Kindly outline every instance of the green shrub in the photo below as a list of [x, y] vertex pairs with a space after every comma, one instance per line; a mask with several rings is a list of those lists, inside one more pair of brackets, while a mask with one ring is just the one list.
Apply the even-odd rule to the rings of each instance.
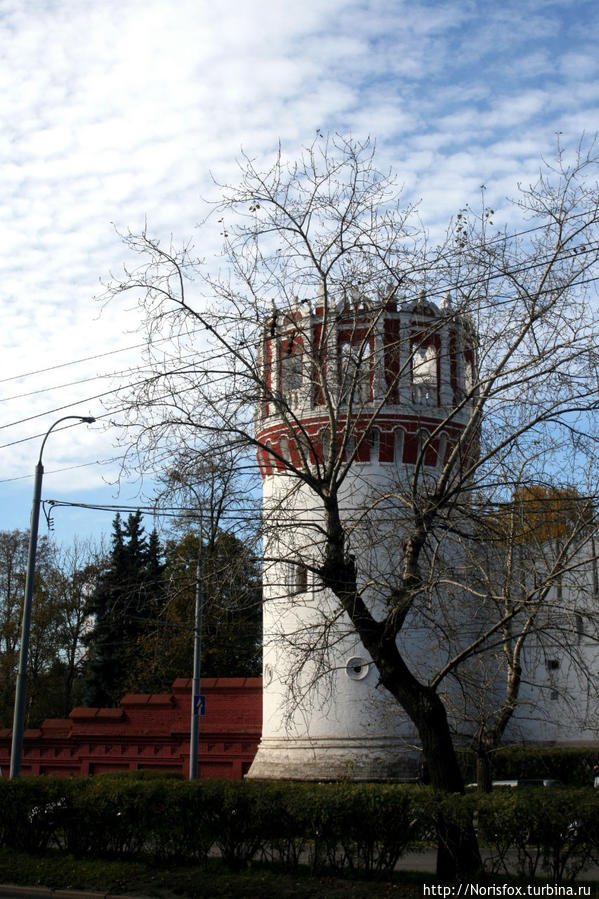
[[42, 852], [55, 842], [64, 820], [68, 803], [68, 782], [61, 778], [50, 778], [26, 777], [18, 780], [0, 779], [0, 845], [30, 852]]
[[236, 871], [255, 859], [277, 862], [289, 868], [308, 863], [316, 870], [347, 870], [368, 875], [391, 873], [403, 852], [423, 841], [441, 844], [448, 854], [456, 853], [476, 823], [480, 840], [491, 850], [486, 870], [497, 875], [515, 873], [528, 880], [543, 873], [555, 882], [569, 881], [591, 861], [599, 860], [599, 797], [593, 789], [541, 788], [495, 790], [490, 794], [442, 794], [429, 787], [376, 784], [298, 784], [118, 777], [77, 778], [69, 779], [33, 777], [13, 781], [0, 780], [0, 845], [33, 853], [56, 847], [80, 857], [145, 858], [149, 861], [192, 863], [205, 860], [214, 848], [230, 868]]
[[[514, 744], [502, 747], [492, 754], [492, 779], [498, 780], [542, 778], [558, 780], [565, 785], [575, 787], [593, 786], [592, 769], [599, 756], [598, 750], [591, 747], [568, 748], [550, 747], [533, 747]], [[466, 783], [476, 782], [476, 757], [473, 752], [462, 750], [459, 755], [460, 763]]]
[[422, 828], [422, 817], [419, 812], [418, 801], [422, 795], [419, 788], [378, 784], [328, 784], [314, 786], [310, 797], [309, 832], [313, 839], [312, 867], [322, 866], [360, 870], [368, 874], [375, 872], [391, 872], [408, 846], [420, 839]]
[[530, 882], [542, 873], [556, 883], [570, 882], [596, 857], [599, 846], [599, 798], [590, 790], [559, 788], [520, 788], [494, 791], [491, 795], [477, 796], [479, 833], [482, 839], [494, 850], [490, 866], [493, 873], [513, 873], [513, 855], [517, 858], [516, 875]]

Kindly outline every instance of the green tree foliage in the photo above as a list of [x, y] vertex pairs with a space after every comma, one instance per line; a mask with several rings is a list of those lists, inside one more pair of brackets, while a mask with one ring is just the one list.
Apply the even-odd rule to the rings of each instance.
[[155, 532], [147, 540], [141, 521], [141, 512], [129, 516], [124, 527], [118, 514], [114, 521], [111, 553], [106, 567], [99, 577], [97, 585], [87, 604], [87, 612], [94, 617], [94, 625], [85, 638], [89, 651], [85, 682], [85, 701], [90, 706], [112, 706], [118, 704], [122, 696], [131, 686], [139, 652], [139, 642], [151, 625], [151, 621], [159, 614], [164, 601], [163, 568], [160, 543]]
[[[245, 544], [232, 534], [219, 530], [203, 545], [203, 607], [201, 669], [202, 676], [258, 676], [261, 672], [261, 647], [262, 625], [260, 574], [258, 566]], [[191, 532], [166, 542], [164, 579], [167, 585], [168, 597], [153, 628], [142, 640], [135, 680], [135, 688], [155, 692], [167, 691], [176, 677], [191, 676], [193, 668], [193, 637], [197, 575], [198, 537]]]
[[[82, 638], [87, 616], [85, 609], [86, 599], [96, 580], [101, 552], [89, 544], [76, 542], [72, 547], [61, 550], [44, 536], [38, 542], [32, 613], [27, 687], [26, 726], [37, 726], [47, 717], [66, 716], [79, 696], [83, 653]], [[27, 531], [0, 531], [0, 722], [2, 726], [10, 726], [13, 714], [14, 694], [20, 644], [22, 608], [25, 585], [29, 536]]]

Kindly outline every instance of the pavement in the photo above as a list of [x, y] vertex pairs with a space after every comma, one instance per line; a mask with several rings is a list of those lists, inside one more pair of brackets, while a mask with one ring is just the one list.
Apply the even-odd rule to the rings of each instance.
[[150, 899], [150, 897], [145, 897], [138, 895], [135, 897], [130, 897], [111, 893], [74, 890], [54, 890], [43, 887], [31, 887], [6, 884], [7, 885], [0, 885], [0, 899]]

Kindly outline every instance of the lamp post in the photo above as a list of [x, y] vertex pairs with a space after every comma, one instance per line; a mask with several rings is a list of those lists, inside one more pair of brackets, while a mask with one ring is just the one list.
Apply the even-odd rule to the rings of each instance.
[[195, 617], [194, 644], [194, 654], [191, 705], [189, 780], [197, 779], [198, 775], [199, 740], [200, 698], [201, 632], [202, 626], [203, 590], [203, 561], [202, 544], [203, 522], [202, 510], [200, 504], [200, 522], [198, 542], [198, 552], [196, 572]]
[[38, 461], [35, 471], [33, 499], [31, 515], [24, 604], [23, 609], [21, 639], [15, 697], [12, 737], [12, 746], [10, 768], [10, 778], [16, 778], [20, 776], [24, 726], [27, 668], [34, 580], [43, 471], [42, 456], [46, 441], [52, 430], [61, 422], [70, 419], [89, 424], [95, 422], [95, 418], [75, 415], [69, 415], [56, 420], [47, 431], [42, 442]]

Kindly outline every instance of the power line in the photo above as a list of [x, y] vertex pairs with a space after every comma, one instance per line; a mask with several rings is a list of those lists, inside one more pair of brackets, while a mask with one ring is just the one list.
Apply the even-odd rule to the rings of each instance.
[[[164, 372], [155, 372], [136, 382], [129, 383], [125, 386], [121, 385], [98, 394], [78, 399], [71, 402], [19, 420], [0, 425], [0, 430], [12, 427], [89, 402], [122, 392], [126, 389], [138, 387], [156, 382], [166, 377], [174, 377], [178, 375], [195, 373], [196, 367], [192, 368], [185, 367]], [[198, 366], [206, 362], [213, 362], [226, 356], [226, 351], [210, 356], [198, 357], [194, 353], [181, 357], [181, 361], [192, 358], [198, 358]], [[200, 371], [202, 376], [211, 375], [229, 376], [230, 372], [226, 370], [213, 369], [202, 367]], [[132, 374], [137, 371], [141, 371], [143, 367], [123, 372]], [[94, 381], [106, 376], [98, 376], [87, 380]], [[162, 398], [179, 394], [179, 392], [166, 394]], [[84, 383], [84, 381], [74, 383]]]
[[[0, 430], [15, 426], [30, 421], [79, 405], [119, 393], [126, 388], [119, 387], [88, 397], [12, 422], [0, 426]], [[86, 361], [112, 355], [130, 349], [155, 345], [172, 340], [170, 338], [163, 338], [150, 344], [146, 342], [117, 350], [91, 356], [28, 373], [1, 380], [0, 383], [13, 380], [35, 374], [45, 372]], [[544, 264], [544, 260], [536, 260], [529, 265], [490, 275], [486, 280], [491, 281], [495, 279], [513, 275], [523, 272], [540, 265]], [[154, 373], [150, 376], [135, 383], [127, 385], [127, 387], [136, 387], [156, 381], [163, 377], [173, 377], [184, 372], [183, 368], [175, 371]], [[198, 353], [198, 365], [227, 356], [226, 349], [219, 353], [210, 355], [206, 353], [202, 355]], [[30, 437], [10, 442], [0, 446], [0, 449], [10, 447], [43, 436], [42, 434], [37, 434]], [[227, 377], [231, 372], [202, 368], [202, 375], [216, 374]], [[108, 377], [108, 374], [94, 377], [69, 384], [61, 385], [55, 389]], [[599, 280], [599, 276], [595, 277], [582, 279], [575, 284], [578, 286], [594, 283]], [[585, 249], [571, 252], [569, 258], [588, 252], [595, 251], [596, 247], [585, 247]], [[175, 391], [158, 398], [152, 402], [157, 402], [168, 397], [179, 396], [182, 391]], [[104, 418], [112, 414], [117, 414], [127, 411], [130, 407], [123, 408], [96, 418]], [[434, 296], [444, 292], [440, 289], [436, 291], [430, 291], [426, 296]], [[22, 397], [43, 392], [51, 388], [20, 395]], [[556, 288], [549, 287], [544, 289], [541, 293], [552, 293]], [[181, 361], [196, 356], [192, 353], [181, 357]], [[474, 281], [469, 283], [464, 281], [464, 286], [472, 286], [479, 282]], [[200, 328], [188, 333], [191, 335], [200, 332], [205, 329]], [[239, 346], [246, 349], [251, 344], [244, 342]], [[131, 369], [131, 372], [143, 370], [143, 366]], [[493, 308], [495, 304], [489, 302], [489, 308]]]
[[[101, 374], [97, 374], [93, 376], [38, 389], [6, 397], [0, 397], [0, 403], [42, 394], [63, 389], [74, 386], [108, 378], [116, 378], [123, 375], [130, 375], [148, 368], [148, 363], [142, 365], [136, 366], [116, 371], [111, 371]], [[211, 356], [194, 352], [178, 357], [178, 362], [195, 358], [200, 362], [205, 361], [212, 361], [224, 355], [224, 350], [222, 353]]]
[[[93, 397], [75, 401], [57, 408], [40, 413], [10, 424], [0, 426], [0, 429], [11, 427], [29, 421], [46, 416], [50, 414], [88, 402], [96, 398], [100, 398], [120, 391], [124, 388], [119, 387]], [[42, 432], [1, 445], [0, 449], [7, 448], [44, 437], [46, 432]], [[95, 420], [98, 421], [130, 411], [129, 405], [124, 407], [101, 414], [95, 415]], [[172, 399], [173, 393], [169, 392], [153, 400], [154, 404], [166, 399]], [[132, 385], [127, 385], [130, 387], [138, 386], [142, 384], [148, 383], [152, 380], [157, 380], [156, 375], [151, 378], [149, 378]], [[178, 391], [175, 395], [178, 397], [182, 394], [196, 389], [195, 384], [183, 390]], [[69, 429], [78, 425], [77, 422], [55, 429], [55, 432]]]
[[[141, 343], [102, 353], [80, 358], [48, 367], [0, 379], [0, 384], [44, 373], [98, 359], [103, 358], [124, 352], [145, 347], [151, 347], [171, 340], [170, 336], [169, 338], [160, 338], [154, 341], [145, 341]], [[202, 327], [189, 332], [190, 336], [204, 330]]]
[[[98, 359], [141, 348], [154, 346], [173, 340], [169, 337], [148, 341], [114, 350], [79, 358], [74, 360], [0, 379], [0, 384], [21, 379]], [[545, 224], [504, 235], [499, 235], [487, 241], [485, 246], [492, 246], [498, 243], [507, 243], [519, 237], [525, 236], [547, 228]], [[597, 247], [591, 248], [585, 245], [584, 250], [578, 248], [566, 254], [564, 258], [571, 258], [584, 255]], [[411, 270], [413, 274], [429, 270], [430, 264], [425, 263]], [[453, 249], [444, 255], [450, 257], [463, 255], [463, 249]], [[427, 295], [438, 296], [445, 292], [446, 287], [431, 291]], [[514, 274], [528, 270], [531, 266], [513, 269], [507, 274]], [[188, 336], [202, 332], [205, 328], [198, 328], [188, 332]], [[571, 216], [571, 220], [585, 217], [584, 213]], [[532, 265], [542, 264], [546, 260], [537, 261]], [[471, 286], [477, 282], [466, 282], [466, 286]], [[550, 259], [551, 253], [545, 258]]]
[[[44, 472], [44, 477], [58, 473], [62, 473], [96, 465], [105, 465], [121, 461], [123, 460], [124, 456], [107, 459], [99, 459], [88, 462], [50, 470]], [[35, 476], [32, 474], [28, 474], [0, 480], [0, 485], [25, 480], [30, 480]]]

